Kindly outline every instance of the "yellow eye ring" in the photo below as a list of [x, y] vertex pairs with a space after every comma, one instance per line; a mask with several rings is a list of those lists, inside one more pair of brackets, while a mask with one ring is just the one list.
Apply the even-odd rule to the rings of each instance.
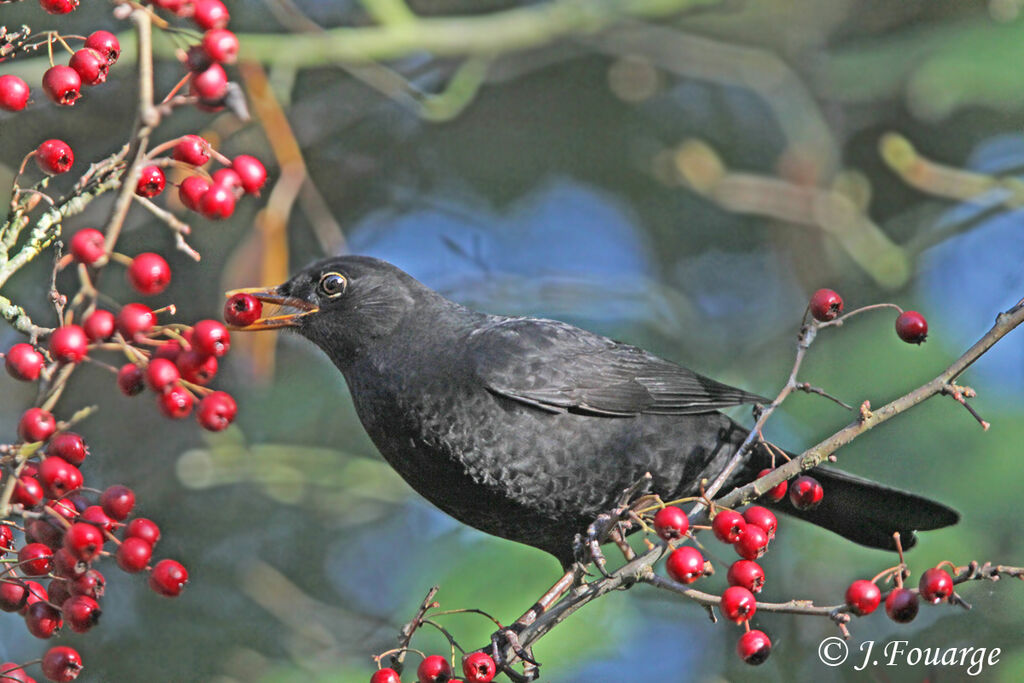
[[346, 291], [348, 282], [346, 277], [341, 274], [336, 272], [330, 272], [321, 276], [318, 286], [319, 290], [325, 295], [333, 298], [341, 295]]

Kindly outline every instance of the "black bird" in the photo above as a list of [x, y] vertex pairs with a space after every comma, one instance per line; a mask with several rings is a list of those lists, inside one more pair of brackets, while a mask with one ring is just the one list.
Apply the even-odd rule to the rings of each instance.
[[[695, 494], [702, 478], [714, 479], [748, 433], [718, 409], [767, 400], [707, 378], [635, 347], [553, 320], [484, 314], [450, 301], [389, 263], [369, 257], [343, 256], [314, 263], [277, 288], [242, 290], [265, 302], [292, 308], [293, 312], [261, 319], [241, 329], [293, 328], [324, 351], [344, 375], [361, 422], [383, 456], [418, 493], [451, 516], [482, 531], [548, 551], [568, 569], [574, 561], [573, 541], [599, 514], [612, 508], [621, 491], [650, 471], [653, 491], [666, 500]], [[913, 532], [956, 524], [959, 514], [940, 503], [822, 466], [812, 471], [826, 491], [822, 504], [810, 511], [782, 510], [870, 547], [893, 548], [892, 533], [899, 530], [905, 548], [914, 542]], [[770, 459], [766, 450], [755, 450], [729, 484], [733, 486], [751, 481]]]

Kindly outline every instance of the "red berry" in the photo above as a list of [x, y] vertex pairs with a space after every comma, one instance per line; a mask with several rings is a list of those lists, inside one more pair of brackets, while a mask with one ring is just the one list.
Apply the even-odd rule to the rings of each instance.
[[452, 671], [447, 659], [439, 655], [429, 655], [422, 661], [417, 669], [417, 678], [419, 683], [445, 683], [451, 676]]
[[196, 0], [194, 7], [194, 12], [192, 18], [198, 27], [205, 30], [218, 29], [222, 29], [227, 26], [230, 18], [229, 12], [223, 3], [219, 0]]
[[115, 330], [115, 316], [109, 311], [100, 309], [94, 311], [85, 318], [83, 322], [83, 328], [87, 337], [90, 342], [100, 342], [109, 339], [113, 334]]
[[872, 613], [877, 608], [881, 601], [881, 592], [877, 585], [870, 581], [864, 580], [855, 580], [848, 588], [845, 595], [845, 602], [855, 614], [862, 616]]
[[221, 431], [232, 423], [237, 412], [237, 407], [233, 398], [227, 393], [219, 391], [204, 397], [200, 403], [197, 417], [201, 426], [208, 431]]
[[44, 357], [29, 343], [17, 343], [7, 353], [5, 357], [5, 366], [7, 371], [13, 378], [23, 381], [33, 381], [38, 379], [45, 363]]
[[72, 578], [69, 589], [72, 595], [86, 595], [98, 600], [105, 593], [105, 580], [102, 574], [97, 570], [93, 569], [89, 569], [79, 576]]
[[43, 441], [50, 437], [56, 429], [56, 421], [50, 412], [34, 406], [24, 412], [19, 422], [18, 433], [21, 439], [27, 442], [34, 442]]
[[83, 328], [77, 325], [66, 325], [56, 329], [52, 334], [49, 341], [50, 352], [59, 362], [77, 363], [84, 359], [88, 351], [88, 338]]
[[180, 594], [188, 579], [188, 573], [184, 566], [173, 560], [165, 559], [158, 562], [152, 570], [149, 579], [149, 585], [151, 589], [160, 594], [169, 597], [175, 597]]
[[153, 550], [152, 546], [143, 539], [135, 537], [128, 537], [119, 545], [116, 555], [116, 560], [119, 567], [126, 572], [135, 573], [145, 570], [152, 556]]
[[33, 508], [40, 504], [44, 497], [42, 487], [38, 480], [31, 476], [27, 476], [23, 474], [19, 478], [16, 484], [12, 498], [13, 503], [20, 504], [27, 508]]
[[43, 487], [46, 496], [52, 498], [61, 498], [73, 491], [79, 489], [83, 483], [83, 477], [78, 468], [58, 456], [50, 456], [45, 459], [40, 466], [39, 473], [39, 480]]
[[223, 67], [218, 64], [213, 64], [205, 70], [191, 75], [190, 91], [203, 102], [216, 102], [220, 100], [226, 95], [228, 87], [228, 79]]
[[142, 370], [135, 363], [129, 363], [122, 366], [118, 371], [117, 384], [122, 393], [128, 396], [134, 396], [140, 393], [144, 390], [144, 378]]
[[48, 546], [38, 542], [32, 542], [24, 545], [18, 552], [18, 562], [21, 570], [25, 575], [32, 576], [45, 576], [50, 572], [53, 562], [53, 550]]
[[176, 365], [172, 362], [168, 360], [160, 358], [154, 358], [147, 366], [145, 374], [147, 386], [155, 392], [160, 393], [168, 389], [180, 380], [180, 374]]
[[224, 319], [230, 325], [237, 327], [245, 327], [256, 321], [262, 314], [262, 303], [252, 295], [244, 293], [239, 293], [230, 297], [224, 305]]
[[[783, 481], [763, 495], [765, 498], [773, 502], [779, 502], [786, 496], [788, 485], [788, 481]], [[763, 477], [772, 472], [772, 469], [764, 469], [756, 476], [759, 478]]]
[[79, 0], [39, 0], [40, 6], [48, 13], [54, 15], [60, 15], [67, 14], [75, 10], [79, 5]]
[[180, 352], [175, 361], [183, 379], [188, 382], [204, 386], [210, 382], [216, 374], [218, 369], [218, 362], [215, 356], [201, 354], [196, 349]]
[[0, 76], [0, 109], [15, 112], [23, 110], [27, 105], [30, 94], [30, 88], [24, 80], [14, 75], [7, 74]]
[[86, 522], [94, 525], [104, 531], [113, 532], [117, 525], [114, 519], [107, 515], [103, 508], [98, 505], [90, 505], [83, 510], [79, 516], [79, 521]]
[[715, 536], [722, 542], [731, 544], [737, 541], [746, 527], [747, 523], [742, 515], [732, 510], [721, 510], [716, 515], [712, 521], [712, 529]]
[[13, 549], [13, 533], [10, 525], [4, 524], [0, 524], [0, 557], [3, 557], [8, 551]]
[[730, 567], [727, 573], [727, 581], [732, 586], [740, 586], [745, 588], [755, 594], [760, 592], [764, 586], [765, 576], [763, 569], [758, 563], [751, 560], [740, 559], [734, 562]]
[[238, 190], [240, 194], [242, 190], [242, 182], [241, 178], [237, 172], [231, 168], [221, 168], [212, 174], [212, 183], [215, 185], [220, 185], [234, 192]]
[[752, 524], [757, 526], [764, 530], [767, 535], [768, 540], [771, 540], [776, 534], [778, 524], [776, 516], [768, 509], [762, 506], [754, 506], [748, 507], [743, 516], [748, 525]]
[[139, 196], [147, 198], [151, 198], [157, 196], [164, 190], [166, 181], [163, 171], [159, 167], [154, 165], [150, 165], [143, 168], [140, 173], [137, 183], [135, 193]]
[[173, 151], [173, 159], [195, 166], [201, 166], [208, 162], [210, 157], [209, 154], [210, 145], [206, 140], [197, 135], [184, 135], [176, 145]]
[[35, 679], [29, 676], [24, 670], [23, 665], [11, 662], [7, 662], [0, 664], [0, 680], [4, 683], [36, 683]]
[[117, 328], [128, 341], [134, 340], [136, 336], [148, 331], [156, 324], [156, 316], [150, 308], [140, 303], [130, 303], [125, 305], [116, 317]]
[[198, 209], [201, 214], [207, 218], [217, 220], [228, 218], [234, 213], [236, 199], [234, 193], [225, 186], [214, 184], [200, 197]]
[[98, 30], [89, 35], [85, 41], [84, 46], [95, 50], [107, 59], [108, 64], [113, 65], [119, 57], [120, 53], [120, 47], [119, 42], [115, 35], [107, 31], [102, 30]]
[[755, 560], [762, 556], [766, 550], [769, 540], [767, 533], [761, 527], [756, 524], [752, 523], [748, 520], [748, 524], [740, 538], [733, 546], [739, 556], [748, 560]]
[[212, 61], [222, 63], [232, 63], [236, 61], [239, 48], [239, 41], [235, 34], [229, 30], [221, 28], [219, 29], [211, 29], [204, 34], [201, 45], [204, 52]]
[[923, 315], [915, 311], [906, 311], [898, 317], [895, 324], [897, 335], [904, 341], [908, 343], [919, 344], [923, 343], [926, 339], [928, 330], [927, 322]]
[[102, 532], [94, 525], [82, 522], [75, 522], [65, 531], [64, 547], [72, 556], [81, 561], [88, 563], [97, 557], [102, 549], [104, 541]]
[[673, 579], [681, 583], [689, 584], [704, 576], [704, 558], [698, 550], [691, 546], [682, 546], [672, 551], [666, 562], [666, 570]]
[[726, 618], [736, 623], [741, 623], [750, 619], [756, 611], [756, 600], [752, 592], [745, 587], [737, 586], [731, 586], [723, 592], [720, 607], [723, 614]]
[[62, 546], [54, 551], [53, 566], [53, 572], [56, 576], [73, 580], [82, 576], [86, 573], [88, 569], [86, 564], [81, 562], [75, 558]]
[[843, 309], [843, 301], [839, 294], [830, 289], [820, 289], [815, 292], [810, 301], [810, 309], [813, 317], [817, 320], [823, 322], [827, 322], [837, 318]]
[[63, 646], [56, 646], [47, 651], [42, 660], [41, 665], [43, 673], [49, 680], [59, 683], [66, 683], [77, 678], [83, 667], [82, 659], [78, 652], [71, 647]]
[[21, 610], [25, 606], [28, 595], [28, 589], [23, 581], [12, 578], [0, 578], [0, 610], [7, 612], [16, 612]]
[[87, 456], [89, 451], [82, 437], [76, 433], [70, 432], [61, 432], [53, 437], [50, 441], [46, 449], [47, 455], [54, 456], [61, 458], [75, 466], [80, 466]]
[[687, 515], [681, 508], [674, 506], [666, 506], [658, 511], [655, 515], [654, 520], [654, 527], [658, 536], [667, 541], [673, 539], [680, 538], [687, 533], [689, 526], [689, 521]]
[[922, 575], [919, 582], [919, 592], [922, 599], [933, 604], [937, 604], [951, 596], [954, 590], [953, 580], [950, 574], [944, 570], [939, 568], [932, 568], [925, 571]]
[[181, 419], [187, 417], [192, 411], [194, 400], [192, 394], [188, 392], [185, 388], [179, 385], [175, 385], [165, 390], [157, 399], [157, 405], [160, 410], [166, 417], [174, 419]]
[[821, 484], [811, 476], [803, 475], [794, 480], [789, 490], [789, 498], [794, 507], [800, 510], [809, 510], [818, 506], [823, 498], [824, 493]]
[[151, 520], [141, 517], [133, 520], [127, 526], [125, 533], [126, 538], [132, 537], [142, 539], [152, 546], [155, 546], [161, 537], [160, 530], [157, 524]]
[[890, 619], [898, 623], [908, 623], [916, 617], [919, 609], [919, 603], [917, 594], [908, 589], [902, 588], [894, 588], [889, 594], [885, 601], [885, 610]]
[[377, 671], [371, 676], [370, 683], [401, 683], [398, 673], [393, 668], [384, 668]]
[[195, 211], [199, 211], [199, 204], [202, 197], [211, 187], [210, 182], [201, 176], [189, 176], [183, 180], [179, 186], [178, 196], [184, 206], [189, 209]]
[[109, 65], [105, 57], [96, 50], [89, 48], [84, 48], [75, 52], [69, 61], [69, 66], [77, 72], [83, 84], [90, 86], [101, 84], [108, 78]]
[[161, 293], [169, 285], [171, 278], [171, 270], [165, 259], [158, 254], [149, 252], [136, 255], [126, 272], [127, 281], [135, 290], [144, 295], [153, 295]]
[[770, 654], [771, 650], [771, 641], [765, 633], [759, 630], [750, 630], [742, 635], [737, 644], [737, 652], [740, 658], [749, 665], [759, 665], [766, 661]]
[[230, 348], [230, 335], [226, 327], [218, 321], [206, 319], [196, 323], [193, 328], [192, 343], [200, 353], [217, 357], [223, 357]]
[[497, 672], [496, 665], [492, 657], [485, 652], [477, 651], [466, 655], [463, 659], [462, 666], [465, 679], [467, 683], [490, 683], [494, 678]]
[[54, 605], [61, 605], [71, 597], [68, 586], [68, 582], [60, 578], [54, 578], [47, 584], [48, 596], [48, 600]]
[[242, 188], [249, 194], [258, 194], [265, 182], [267, 177], [267, 173], [263, 164], [257, 158], [247, 155], [238, 155], [232, 162], [232, 168], [239, 176]]
[[71, 499], [50, 500], [49, 506], [60, 516], [69, 521], [76, 519], [79, 515], [79, 511]]
[[47, 602], [39, 601], [29, 605], [26, 612], [25, 619], [27, 628], [31, 634], [38, 638], [45, 639], [50, 638], [63, 624], [61, 613]]
[[79, 594], [67, 598], [61, 606], [64, 616], [74, 632], [83, 633], [88, 631], [97, 624], [102, 613], [98, 601], [86, 595]]
[[48, 600], [48, 592], [40, 583], [27, 580], [23, 582], [27, 589], [28, 594], [26, 598], [25, 606], [21, 611], [22, 615], [26, 613], [28, 607], [37, 602]]
[[60, 548], [63, 539], [61, 531], [56, 528], [50, 521], [43, 519], [37, 519], [26, 524], [25, 539], [26, 543], [39, 543], [44, 545], [51, 549]]
[[122, 521], [128, 517], [134, 507], [135, 501], [135, 496], [133, 490], [125, 486], [119, 485], [114, 485], [107, 488], [100, 497], [100, 504], [106, 514], [115, 520]]
[[36, 150], [36, 163], [42, 172], [53, 175], [65, 173], [71, 168], [74, 162], [74, 156], [72, 148], [64, 141], [57, 139], [49, 139], [40, 144]]
[[106, 255], [103, 233], [95, 229], [85, 228], [75, 233], [70, 242], [70, 249], [73, 256], [78, 262], [88, 265], [94, 264]]
[[80, 91], [82, 84], [81, 78], [75, 70], [68, 66], [62, 65], [57, 65], [49, 68], [44, 74], [42, 81], [42, 88], [50, 99], [60, 105], [71, 106], [82, 96]]

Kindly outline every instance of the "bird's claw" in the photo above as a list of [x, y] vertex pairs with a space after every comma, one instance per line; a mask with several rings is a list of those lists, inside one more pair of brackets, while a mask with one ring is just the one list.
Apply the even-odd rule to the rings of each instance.
[[[498, 668], [504, 671], [512, 677], [528, 681], [536, 680], [539, 676], [539, 670], [540, 664], [533, 658], [532, 647], [523, 647], [519, 640], [518, 634], [514, 628], [503, 628], [492, 634], [491, 639], [492, 656]], [[516, 658], [524, 662], [524, 669], [522, 677], [509, 668]], [[510, 649], [515, 656], [506, 658], [505, 653]]]

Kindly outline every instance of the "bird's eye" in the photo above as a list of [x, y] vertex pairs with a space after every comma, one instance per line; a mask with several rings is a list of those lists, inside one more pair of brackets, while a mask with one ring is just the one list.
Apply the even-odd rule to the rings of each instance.
[[322, 275], [318, 285], [321, 292], [330, 297], [336, 297], [344, 293], [347, 287], [347, 279], [341, 274], [333, 272]]

